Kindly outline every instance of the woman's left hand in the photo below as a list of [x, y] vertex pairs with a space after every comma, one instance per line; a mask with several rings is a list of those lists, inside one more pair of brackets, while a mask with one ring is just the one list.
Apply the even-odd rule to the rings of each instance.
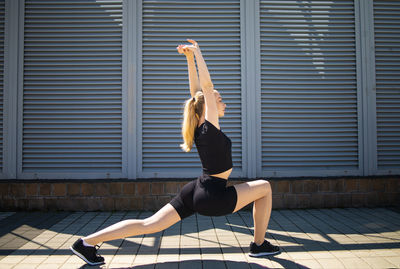
[[191, 43], [192, 43], [192, 46], [196, 49], [200, 49], [198, 44], [195, 40], [189, 39], [186, 40]]

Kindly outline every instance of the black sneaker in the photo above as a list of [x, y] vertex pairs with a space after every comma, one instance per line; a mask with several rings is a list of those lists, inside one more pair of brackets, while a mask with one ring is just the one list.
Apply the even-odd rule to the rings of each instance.
[[93, 247], [83, 245], [83, 240], [80, 238], [70, 247], [71, 251], [90, 265], [97, 265], [104, 264], [104, 258], [97, 254], [97, 249], [100, 247], [97, 245]]
[[276, 254], [280, 252], [280, 248], [271, 244], [266, 240], [264, 240], [264, 241], [259, 247], [256, 243], [252, 242], [250, 244], [250, 251], [249, 256], [256, 257], [260, 256], [271, 255]]

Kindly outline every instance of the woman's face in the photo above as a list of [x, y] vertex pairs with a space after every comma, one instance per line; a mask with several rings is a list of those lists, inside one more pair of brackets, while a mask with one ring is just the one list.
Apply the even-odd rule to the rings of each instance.
[[214, 93], [217, 104], [218, 113], [218, 117], [223, 117], [225, 112], [226, 104], [222, 101], [222, 97], [220, 95], [218, 91], [215, 91]]

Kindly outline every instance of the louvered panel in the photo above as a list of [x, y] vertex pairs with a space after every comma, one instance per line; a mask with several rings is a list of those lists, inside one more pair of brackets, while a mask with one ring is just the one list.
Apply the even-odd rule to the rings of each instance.
[[262, 134], [262, 172], [274, 175], [323, 175], [332, 174], [331, 169], [342, 175], [344, 171], [354, 171], [358, 169], [357, 91], [356, 74], [354, 8], [353, 1], [260, 1], [261, 54]]
[[[209, 69], [215, 88], [219, 90], [227, 106], [225, 118], [221, 119], [221, 127], [232, 140], [234, 165], [236, 171], [240, 170], [242, 165], [241, 142], [241, 86], [240, 45], [240, 1], [236, 0], [201, 1], [145, 1], [143, 3], [143, 39], [142, 54], [143, 58], [142, 95], [142, 172], [168, 172], [176, 173], [177, 177], [182, 176], [181, 171], [189, 171], [200, 172], [196, 168], [201, 169], [201, 164], [195, 146], [191, 153], [182, 152], [179, 145], [182, 143], [181, 128], [184, 101], [190, 97], [187, 66], [185, 57], [178, 54], [175, 48], [181, 43], [187, 43], [185, 38], [191, 38], [198, 41]], [[164, 176], [160, 173], [157, 176]]]
[[25, 4], [24, 57], [23, 130], [23, 172], [85, 172], [92, 173], [111, 172], [120, 173], [122, 166], [122, 9], [122, 1], [80, 1], [39, 1], [27, 0]]
[[6, 1], [2, 0], [0, 2], [0, 171], [4, 170], [3, 169], [3, 115], [4, 117], [3, 110], [3, 103], [4, 75], [4, 38], [5, 16], [5, 2]]
[[377, 155], [378, 170], [385, 170], [389, 172], [394, 169], [398, 170], [400, 167], [400, 1], [374, 1], [375, 50], [376, 74], [376, 99], [377, 121], [377, 145], [378, 157]]

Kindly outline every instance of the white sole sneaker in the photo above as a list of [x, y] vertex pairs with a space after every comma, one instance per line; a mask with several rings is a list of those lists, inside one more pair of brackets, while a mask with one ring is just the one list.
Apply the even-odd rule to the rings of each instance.
[[276, 251], [274, 252], [268, 252], [252, 253], [248, 253], [248, 255], [252, 257], [256, 257], [265, 256], [272, 255], [280, 253], [280, 251]]
[[92, 265], [100, 265], [105, 263], [103, 262], [99, 262], [95, 263], [97, 262], [94, 263], [89, 261], [80, 253], [73, 249], [73, 248], [71, 245], [70, 249], [73, 253], [86, 262], [87, 264]]

